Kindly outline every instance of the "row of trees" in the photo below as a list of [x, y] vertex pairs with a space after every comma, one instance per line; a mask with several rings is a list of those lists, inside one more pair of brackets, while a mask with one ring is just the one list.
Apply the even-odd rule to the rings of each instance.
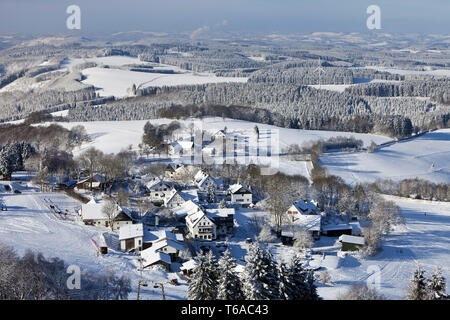
[[252, 244], [246, 257], [246, 264], [241, 277], [234, 270], [237, 261], [232, 257], [230, 250], [226, 250], [218, 262], [210, 250], [207, 255], [200, 253], [197, 257], [198, 263], [192, 274], [188, 290], [188, 299], [193, 300], [308, 300], [319, 300], [314, 280], [314, 275], [312, 271], [306, 270], [302, 267], [302, 263], [297, 257], [293, 257], [289, 264], [277, 263], [271, 254], [256, 244]]
[[62, 260], [58, 258], [53, 258], [47, 259], [40, 253], [28, 251], [20, 258], [13, 249], [0, 243], [0, 300], [67, 300], [71, 299], [82, 300], [112, 300], [127, 299], [128, 295], [131, 291], [131, 280], [126, 276], [117, 277], [111, 270], [101, 274], [90, 272], [86, 270], [81, 271], [79, 279], [71, 278], [77, 268], [70, 269], [68, 265]]
[[450, 201], [450, 184], [442, 183], [435, 183], [425, 180], [416, 178], [414, 179], [406, 179], [399, 182], [396, 182], [388, 180], [382, 181], [378, 181], [374, 183], [374, 188], [376, 188], [382, 193], [386, 194], [399, 196], [404, 197], [408, 197], [418, 199], [442, 201]]

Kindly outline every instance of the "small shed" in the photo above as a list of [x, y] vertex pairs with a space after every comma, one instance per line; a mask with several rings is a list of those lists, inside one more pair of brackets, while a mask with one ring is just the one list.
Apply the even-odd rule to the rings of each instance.
[[281, 240], [284, 245], [293, 245], [294, 241], [294, 235], [292, 231], [288, 231], [282, 230], [281, 233]]
[[181, 272], [182, 270], [183, 275], [187, 276], [191, 276], [192, 273], [194, 268], [196, 267], [197, 263], [194, 259], [187, 260], [189, 261], [184, 262], [180, 268]]
[[361, 249], [365, 244], [365, 240], [364, 237], [355, 236], [347, 235], [341, 235], [339, 238], [339, 242], [341, 242], [342, 246], [342, 251], [357, 251]]

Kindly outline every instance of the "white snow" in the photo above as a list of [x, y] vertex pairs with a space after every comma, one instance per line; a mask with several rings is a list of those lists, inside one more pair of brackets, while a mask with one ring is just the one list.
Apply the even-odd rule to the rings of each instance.
[[[194, 123], [195, 128], [206, 130], [213, 134], [226, 126], [228, 133], [232, 133], [242, 137], [241, 144], [244, 139], [248, 139], [254, 136], [254, 126], [258, 125], [260, 133], [259, 144], [268, 147], [270, 141], [282, 150], [293, 143], [302, 146], [320, 140], [338, 136], [354, 137], [363, 141], [366, 147], [373, 141], [379, 143], [390, 141], [387, 137], [369, 134], [313, 130], [306, 130], [290, 129], [244, 121], [214, 117], [207, 117], [202, 119], [191, 119], [178, 121], [188, 127], [190, 123]], [[62, 126], [69, 129], [77, 125], [84, 125], [92, 140], [73, 151], [76, 156], [91, 146], [95, 147], [105, 153], [117, 153], [131, 145], [131, 149], [137, 150], [137, 146], [141, 141], [144, 126], [147, 120], [137, 120], [133, 121], [105, 121], [83, 122], [58, 122]], [[308, 177], [311, 168], [309, 161], [297, 161], [289, 160], [285, 157], [265, 157], [261, 156], [257, 159], [247, 157], [242, 149], [237, 160], [248, 164], [250, 160], [269, 165], [288, 174], [301, 174]], [[156, 124], [171, 123], [172, 119], [153, 119], [149, 122]], [[255, 154], [255, 146], [249, 143], [250, 153]], [[243, 149], [242, 144], [239, 148]]]
[[[129, 299], [136, 299], [137, 285], [140, 275], [138, 268], [139, 264], [135, 256], [110, 250], [107, 255], [98, 255], [94, 246], [91, 242], [91, 237], [99, 244], [102, 232], [110, 232], [110, 230], [102, 227], [87, 226], [76, 220], [75, 210], [81, 206], [79, 202], [61, 193], [40, 193], [25, 189], [22, 194], [0, 193], [2, 201], [9, 211], [0, 211], [0, 242], [12, 247], [21, 255], [28, 249], [41, 252], [47, 257], [58, 257], [65, 260], [69, 264], [76, 265], [83, 269], [99, 272], [114, 270], [118, 276], [127, 275], [131, 278], [133, 291], [129, 294]], [[163, 271], [151, 268], [142, 272], [143, 279], [149, 282], [149, 287], [141, 287], [141, 299], [161, 299], [161, 289], [155, 289], [151, 283], [160, 282], [164, 283], [166, 299], [186, 299], [187, 285], [176, 273]], [[64, 210], [69, 208], [69, 214], [67, 219], [51, 212], [47, 206], [51, 203]], [[170, 279], [177, 278], [179, 286], [169, 284]]]
[[[110, 56], [106, 57], [101, 57], [81, 59], [67, 59], [61, 66], [63, 70], [69, 70], [73, 71], [75, 66], [84, 62], [96, 62], [98, 67], [88, 68], [81, 71], [86, 78], [82, 83], [93, 85], [97, 88], [100, 95], [105, 96], [125, 97], [131, 95], [130, 88], [135, 84], [137, 88], [144, 88], [150, 86], [161, 87], [166, 86], [189, 85], [210, 83], [231, 82], [246, 82], [248, 78], [240, 77], [220, 77], [216, 76], [212, 73], [199, 73], [181, 69], [177, 67], [168, 65], [145, 62], [133, 57], [117, 56]], [[178, 73], [173, 74], [140, 72], [124, 70], [113, 68], [105, 68], [102, 66], [116, 67], [120, 67], [129, 64], [151, 65], [157, 70], [173, 70]]]
[[432, 181], [438, 183], [450, 183], [450, 129], [442, 129], [405, 141], [401, 141], [379, 149], [372, 153], [360, 152], [362, 153], [327, 153], [322, 155], [320, 159], [322, 165], [326, 167], [329, 173], [343, 177], [346, 182], [353, 184], [360, 182], [372, 182], [378, 179], [391, 179], [395, 181], [411, 178], [420, 178]]
[[389, 299], [401, 299], [405, 297], [406, 289], [418, 263], [426, 272], [426, 276], [430, 276], [436, 267], [440, 265], [444, 277], [448, 279], [450, 275], [450, 203], [423, 201], [386, 196], [387, 200], [392, 200], [401, 207], [405, 221], [405, 225], [396, 227], [392, 233], [383, 237], [382, 245], [383, 249], [380, 253], [373, 257], [365, 259], [360, 258], [356, 255], [347, 255], [338, 268], [327, 268], [331, 275], [332, 285], [321, 285], [318, 291], [320, 295], [327, 299], [334, 299], [340, 293], [344, 293], [353, 282], [368, 282], [374, 285], [379, 281], [379, 291]]
[[450, 77], [450, 69], [446, 69], [426, 70], [421, 71], [419, 70], [407, 70], [403, 69], [389, 68], [378, 66], [369, 66], [364, 68], [373, 69], [379, 71], [393, 73], [393, 74], [408, 75], [431, 75], [443, 77]]

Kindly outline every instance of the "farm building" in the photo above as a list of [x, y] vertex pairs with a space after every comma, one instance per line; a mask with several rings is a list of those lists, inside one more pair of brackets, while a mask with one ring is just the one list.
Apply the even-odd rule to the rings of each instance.
[[180, 270], [182, 271], [183, 275], [187, 276], [191, 276], [192, 273], [194, 269], [197, 265], [197, 262], [193, 259], [191, 259], [185, 262], [181, 265]]
[[342, 246], [342, 251], [357, 251], [361, 249], [365, 244], [365, 240], [364, 237], [353, 236], [349, 235], [341, 235], [339, 238], [339, 242], [341, 242]]
[[104, 186], [104, 185], [106, 181], [104, 177], [98, 174], [94, 174], [93, 176], [82, 180], [76, 183], [76, 189], [81, 190], [90, 190], [99, 191], [103, 190]]
[[[87, 203], [82, 205], [79, 211], [79, 214], [83, 222], [87, 225], [101, 226], [106, 227], [110, 227], [110, 220], [107, 216], [103, 211], [103, 208], [107, 201], [96, 199], [92, 199]], [[113, 219], [112, 217], [113, 223], [112, 230], [115, 231], [119, 230], [122, 225], [128, 225], [133, 223], [130, 212], [126, 209], [116, 204]]]

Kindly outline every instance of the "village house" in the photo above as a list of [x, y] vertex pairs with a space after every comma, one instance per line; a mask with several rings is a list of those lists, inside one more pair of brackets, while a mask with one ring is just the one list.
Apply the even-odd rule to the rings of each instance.
[[151, 247], [141, 251], [142, 265], [143, 269], [158, 265], [163, 267], [164, 269], [169, 270], [170, 270], [171, 263], [171, 259], [170, 255], [167, 254], [159, 251], [156, 251]]
[[[82, 205], [79, 214], [83, 222], [87, 225], [101, 226], [105, 227], [109, 227], [110, 220], [103, 211], [103, 208], [106, 202], [102, 200], [96, 199], [92, 199], [87, 203]], [[115, 231], [119, 230], [121, 226], [131, 224], [133, 223], [130, 212], [126, 209], [116, 204], [113, 220], [113, 225], [112, 230]]]
[[180, 270], [182, 271], [183, 275], [190, 277], [191, 276], [194, 269], [197, 265], [198, 263], [193, 259], [191, 259], [185, 262], [181, 265]]
[[168, 152], [170, 156], [189, 156], [193, 154], [194, 148], [194, 142], [192, 141], [183, 140], [179, 140], [174, 142], [173, 142], [168, 145]]
[[[310, 232], [314, 239], [319, 239], [321, 234], [322, 226], [322, 217], [316, 205], [313, 201], [301, 200], [293, 203], [289, 208], [286, 213], [288, 217], [287, 225], [282, 226], [282, 241], [287, 243], [295, 240], [295, 232], [298, 230], [305, 230]], [[288, 238], [292, 237], [292, 239]]]
[[172, 188], [170, 184], [170, 183], [164, 181], [157, 177], [153, 177], [146, 183], [146, 187], [149, 197], [152, 202], [163, 202], [166, 196]]
[[91, 190], [91, 186], [92, 187], [92, 191], [99, 191], [103, 190], [105, 182], [106, 182], [105, 178], [101, 175], [97, 174], [92, 175], [94, 176], [81, 180], [76, 183], [76, 189], [79, 190]]
[[150, 248], [151, 248], [155, 251], [161, 252], [167, 254], [171, 257], [171, 262], [174, 262], [179, 260], [183, 251], [185, 250], [185, 248], [183, 244], [176, 241], [172, 239], [166, 239], [155, 242]]
[[342, 251], [357, 251], [364, 247], [365, 243], [365, 241], [364, 237], [355, 236], [347, 235], [342, 235], [339, 237], [339, 241], [342, 245]]
[[206, 214], [214, 223], [216, 227], [216, 235], [218, 238], [233, 235], [234, 231], [234, 220], [235, 208], [220, 208], [218, 209], [207, 209]]
[[186, 217], [192, 214], [203, 211], [202, 210], [202, 208], [191, 200], [188, 200], [178, 207], [173, 208], [172, 211], [174, 215], [175, 215], [177, 219], [181, 219]]
[[203, 211], [199, 211], [194, 213], [187, 216], [186, 219], [186, 223], [190, 236], [195, 239], [208, 240], [216, 240], [216, 225]]
[[180, 206], [186, 202], [186, 200], [177, 190], [173, 188], [169, 192], [165, 197], [163, 200], [163, 202], [164, 206], [170, 209], [172, 209]]
[[164, 174], [166, 178], [173, 179], [178, 178], [178, 177], [186, 172], [186, 166], [185, 166], [182, 164], [177, 164], [169, 163], [165, 169]]
[[142, 223], [137, 224], [123, 225], [119, 230], [120, 250], [128, 252], [132, 250], [143, 250], [144, 246], [143, 244], [144, 232], [144, 228]]
[[215, 189], [219, 188], [218, 184], [214, 178], [202, 170], [199, 170], [194, 177], [194, 181], [197, 187], [201, 190], [206, 190], [211, 187]]
[[249, 188], [241, 184], [232, 184], [228, 189], [228, 190], [230, 197], [230, 203], [235, 204], [239, 204], [245, 207], [248, 207], [251, 203], [252, 205], [252, 193]]
[[313, 201], [304, 200], [300, 200], [296, 202], [292, 204], [292, 206], [288, 208], [287, 212], [288, 216], [297, 215], [299, 214], [304, 215], [315, 215], [320, 214], [320, 210], [317, 208], [317, 204]]

